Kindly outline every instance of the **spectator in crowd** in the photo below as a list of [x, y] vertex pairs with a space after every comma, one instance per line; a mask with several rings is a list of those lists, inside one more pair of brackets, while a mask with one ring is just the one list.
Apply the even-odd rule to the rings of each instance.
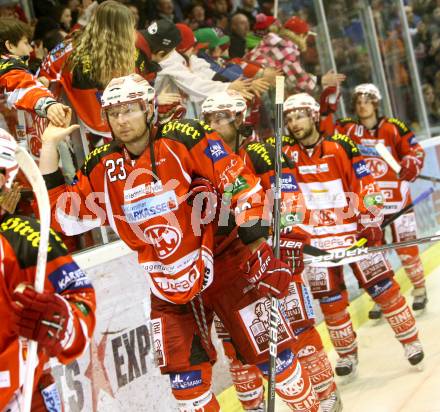
[[229, 57], [232, 58], [237, 57], [242, 58], [246, 52], [246, 38], [250, 30], [250, 23], [248, 17], [244, 14], [238, 13], [232, 16], [230, 24], [230, 36]]
[[50, 121], [59, 126], [64, 126], [65, 112], [69, 111], [69, 108], [57, 102], [51, 92], [42, 85], [32, 74], [28, 69], [26, 62], [32, 50], [28, 40], [31, 38], [31, 30], [28, 25], [16, 19], [10, 19], [6, 18], [0, 20], [0, 91], [7, 93], [7, 102], [8, 106], [17, 109], [25, 110], [29, 112], [34, 113], [41, 117], [47, 117]]
[[[151, 58], [159, 64], [161, 68], [157, 75], [155, 82], [155, 89], [158, 94], [167, 93], [180, 94], [184, 99], [184, 104], [188, 113], [188, 116], [200, 113], [200, 106], [203, 101], [213, 90], [220, 91], [231, 89], [241, 92], [245, 97], [252, 98], [252, 94], [249, 91], [250, 85], [250, 81], [238, 80], [230, 83], [211, 80], [202, 76], [198, 73], [193, 72], [187, 63], [187, 59], [177, 52], [176, 48], [181, 41], [181, 36], [178, 28], [172, 23], [166, 20], [159, 20], [148, 27], [146, 31], [141, 32], [147, 41], [151, 50]], [[183, 44], [181, 49], [186, 48]]]
[[217, 0], [210, 3], [208, 11], [209, 11], [208, 15], [210, 20], [210, 26], [219, 28], [223, 31], [226, 31], [228, 29], [230, 12], [231, 12], [231, 7], [227, 0]]
[[252, 27], [255, 23], [257, 14], [261, 11], [258, 5], [257, 0], [241, 0], [241, 5], [239, 5], [235, 11], [235, 13], [240, 13], [246, 15]]
[[206, 18], [206, 12], [205, 8], [203, 4], [196, 3], [191, 7], [189, 12], [188, 17], [185, 21], [188, 26], [194, 31], [200, 28], [206, 27], [210, 26], [210, 22]]
[[140, 17], [138, 6], [132, 2], [133, 3], [128, 3], [127, 6], [133, 14], [135, 27], [136, 29], [140, 29], [139, 25]]
[[271, 32], [265, 36], [259, 45], [245, 55], [245, 60], [251, 62], [256, 63], [264, 68], [267, 67], [277, 68], [283, 71], [286, 77], [286, 84], [288, 93], [303, 91], [311, 92], [316, 86], [318, 82], [322, 85], [331, 79], [339, 76], [346, 77], [336, 73], [328, 72], [320, 79], [315, 75], [307, 73], [302, 66], [300, 60], [301, 52], [305, 52], [307, 45], [307, 38], [310, 31], [308, 23], [298, 17], [294, 16], [286, 22], [282, 28], [272, 28], [278, 32]]
[[51, 80], [58, 80], [63, 88], [78, 117], [82, 120], [91, 133], [95, 135], [109, 135], [109, 130], [101, 115], [99, 97], [100, 93], [112, 78], [129, 74], [134, 71], [136, 51], [135, 46], [135, 35], [133, 14], [126, 6], [112, 0], [108, 0], [98, 5], [93, 13], [90, 21], [80, 34], [65, 42], [48, 56], [42, 64], [39, 75]]
[[175, 8], [174, 4], [172, 0], [157, 0], [156, 4], [157, 18], [158, 19], [164, 19], [169, 21], [175, 23], [179, 21], [175, 14]]
[[428, 83], [424, 83], [422, 87], [423, 93], [428, 114], [428, 118], [430, 126], [434, 126], [440, 124], [440, 96], [435, 97], [434, 89], [432, 85]]

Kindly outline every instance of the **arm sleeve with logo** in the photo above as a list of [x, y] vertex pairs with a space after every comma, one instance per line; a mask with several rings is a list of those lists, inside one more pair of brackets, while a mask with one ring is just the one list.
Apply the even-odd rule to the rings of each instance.
[[38, 81], [32, 73], [30, 73], [26, 65], [18, 59], [10, 59], [6, 60], [2, 59], [0, 63], [0, 88], [6, 92], [7, 96], [7, 102], [8, 106], [18, 109], [29, 111], [38, 111], [38, 107], [49, 101], [55, 101], [51, 92]]
[[394, 138], [394, 142], [397, 153], [400, 161], [406, 156], [411, 156], [416, 158], [421, 162], [420, 169], [423, 168], [423, 164], [425, 156], [425, 153], [423, 149], [418, 143], [415, 135], [406, 124], [402, 121], [398, 119], [394, 118], [389, 118], [387, 123], [392, 125], [392, 134]]
[[[58, 357], [61, 362], [67, 364], [80, 356], [87, 347], [95, 327], [95, 315], [96, 305], [94, 289], [86, 274], [81, 270], [68, 253], [66, 247], [57, 233], [51, 229], [48, 246], [45, 284], [44, 291], [56, 293], [63, 297], [69, 306], [73, 321], [73, 328], [65, 349]], [[1, 232], [7, 241], [7, 254], [10, 268], [12, 264], [18, 272], [12, 278], [10, 289], [11, 293], [20, 282], [27, 282], [33, 285], [37, 262], [40, 226], [34, 219], [13, 215], [2, 221]]]
[[60, 170], [53, 173], [43, 176], [49, 193], [52, 215], [51, 223], [53, 227], [69, 236], [80, 234], [102, 225], [108, 224], [107, 214], [104, 205], [104, 188], [99, 186], [99, 182], [104, 182], [99, 163], [100, 158], [110, 149], [110, 145], [108, 144], [95, 149], [88, 155], [82, 168], [77, 171], [74, 181], [72, 185], [67, 185]]
[[[181, 159], [182, 174], [187, 176], [188, 185], [194, 176], [201, 176], [211, 181], [219, 193], [225, 198], [230, 197], [231, 201], [231, 209], [235, 208], [235, 217], [239, 230], [240, 237], [244, 243], [250, 243], [261, 237], [266, 237], [268, 233], [267, 221], [264, 215], [264, 195], [259, 179], [244, 165], [242, 159], [231, 151], [216, 132], [204, 123], [194, 120], [187, 120], [183, 122], [174, 121], [167, 124], [162, 129], [163, 138], [160, 147], [165, 157], [171, 153], [174, 157]], [[173, 171], [169, 170], [169, 178], [173, 178]]]

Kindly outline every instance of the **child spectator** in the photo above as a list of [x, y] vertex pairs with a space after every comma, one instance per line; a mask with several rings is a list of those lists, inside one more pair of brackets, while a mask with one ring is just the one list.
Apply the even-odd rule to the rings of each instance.
[[0, 20], [0, 90], [4, 91], [7, 95], [7, 103], [9, 107], [34, 112], [41, 117], [46, 117], [53, 123], [58, 126], [64, 126], [65, 113], [70, 109], [56, 101], [50, 91], [39, 82], [29, 70], [26, 63], [32, 50], [29, 41], [32, 35], [30, 27], [21, 21], [14, 19], [5, 18]]

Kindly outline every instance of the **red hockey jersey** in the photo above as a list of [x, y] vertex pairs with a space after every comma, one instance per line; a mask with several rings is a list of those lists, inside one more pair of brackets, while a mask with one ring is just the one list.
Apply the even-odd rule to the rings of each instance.
[[[238, 225], [255, 220], [255, 225], [247, 225], [239, 229], [240, 238], [247, 244], [268, 233], [267, 225], [262, 225], [261, 218], [263, 214], [263, 195], [259, 180], [243, 164], [240, 158], [231, 152], [218, 135], [205, 123], [194, 120], [171, 121], [162, 127], [155, 139], [153, 149], [147, 148], [137, 160], [131, 160], [127, 150], [116, 142], [95, 149], [87, 158], [73, 186], [66, 186], [60, 172], [44, 176], [49, 189], [51, 203], [55, 213], [54, 224], [68, 234], [73, 235], [103, 224], [110, 224], [128, 246], [138, 252], [138, 259], [148, 274], [152, 291], [159, 298], [178, 304], [186, 303], [213, 281], [213, 249], [215, 224], [199, 225], [197, 207], [191, 208], [186, 201], [190, 185], [194, 177], [201, 176], [210, 180], [225, 199], [230, 199]], [[152, 166], [152, 153], [156, 170]]]
[[[0, 317], [2, 324], [0, 331], [0, 408], [2, 411], [23, 383], [25, 370], [25, 348], [26, 340], [19, 338], [12, 329], [11, 324], [12, 320], [11, 297], [16, 287], [23, 282], [34, 283], [40, 233], [39, 223], [34, 219], [17, 215], [5, 215], [0, 224]], [[86, 275], [67, 253], [66, 247], [56, 233], [51, 230], [48, 246], [48, 250], [45, 286], [45, 290], [60, 294], [69, 302], [74, 318], [75, 337], [72, 345], [58, 356], [58, 360], [67, 364], [81, 355], [87, 346], [93, 332], [95, 324], [95, 293]], [[44, 365], [49, 359], [44, 353], [40, 352], [38, 365], [34, 382], [37, 384]]]
[[[382, 196], [356, 144], [347, 136], [340, 134], [336, 134], [330, 137], [322, 137], [313, 149], [305, 149], [292, 138], [287, 136], [283, 136], [283, 152], [292, 166], [288, 169], [283, 169], [282, 182], [283, 199], [282, 206], [282, 222], [284, 226], [296, 225], [311, 236], [311, 244], [321, 249], [345, 249], [355, 242], [357, 231], [357, 224], [362, 214], [367, 214], [367, 207], [376, 206], [378, 211], [382, 208]], [[269, 175], [261, 180], [274, 178]], [[377, 219], [382, 219], [379, 212]]]
[[416, 157], [423, 162], [425, 154], [424, 151], [418, 143], [414, 134], [404, 122], [398, 119], [382, 117], [375, 128], [370, 130], [363, 126], [358, 120], [350, 118], [339, 119], [336, 125], [338, 131], [351, 137], [357, 144], [362, 154], [365, 158], [366, 163], [377, 183], [382, 191], [384, 198], [384, 214], [394, 214], [411, 202], [409, 187], [409, 182], [400, 180], [394, 171], [392, 170], [375, 149], [376, 143], [383, 143], [397, 160], [401, 160], [404, 156], [409, 155]]

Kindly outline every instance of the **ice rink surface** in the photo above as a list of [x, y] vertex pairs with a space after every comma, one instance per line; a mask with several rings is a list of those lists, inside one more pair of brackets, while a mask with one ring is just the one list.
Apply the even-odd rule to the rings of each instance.
[[[417, 318], [419, 329], [419, 336], [424, 346], [425, 354], [424, 367], [423, 371], [418, 371], [409, 365], [405, 358], [402, 347], [393, 337], [391, 329], [384, 320], [375, 325], [370, 321], [357, 330], [359, 345], [359, 365], [357, 378], [353, 382], [343, 385], [338, 381], [344, 406], [344, 412], [440, 412], [440, 267], [427, 277], [427, 284], [429, 301], [426, 312]], [[276, 411], [287, 412], [288, 408], [277, 399]], [[329, 356], [334, 366], [336, 354], [332, 351]], [[407, 296], [411, 303], [413, 297]]]
[[[359, 345], [359, 364], [357, 378], [353, 381], [344, 385], [337, 377], [337, 381], [344, 405], [343, 412], [440, 412], [440, 277], [439, 252], [440, 248], [436, 244], [423, 259], [425, 268], [430, 275], [426, 277], [429, 300], [426, 311], [417, 317], [417, 322], [419, 329], [419, 336], [425, 351], [424, 369], [420, 371], [411, 366], [404, 356], [404, 352], [402, 347], [393, 336], [392, 331], [384, 319], [377, 323], [369, 321], [356, 328]], [[239, 412], [243, 411], [236, 397], [233, 389], [229, 388], [219, 398], [223, 412]], [[290, 410], [277, 398], [276, 407], [276, 412], [287, 412]], [[333, 350], [328, 353], [332, 364], [336, 362], [336, 355]], [[367, 297], [366, 303], [362, 307], [366, 314], [371, 304]], [[406, 293], [407, 301], [412, 304], [410, 293]], [[405, 279], [406, 289], [410, 283]]]

